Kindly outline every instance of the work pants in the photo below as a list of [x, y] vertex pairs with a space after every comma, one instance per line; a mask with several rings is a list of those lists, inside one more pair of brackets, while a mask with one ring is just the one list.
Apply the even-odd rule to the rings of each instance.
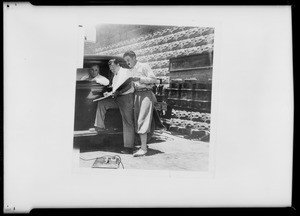
[[130, 94], [122, 95], [118, 95], [115, 99], [110, 97], [102, 100], [98, 101], [95, 122], [95, 126], [101, 128], [105, 128], [104, 119], [105, 121], [105, 115], [108, 109], [115, 108], [119, 108], [122, 118], [123, 129], [123, 133], [124, 147], [127, 147], [132, 148], [134, 145], [135, 135], [134, 128], [133, 107], [133, 97], [134, 97], [133, 93], [128, 93]]

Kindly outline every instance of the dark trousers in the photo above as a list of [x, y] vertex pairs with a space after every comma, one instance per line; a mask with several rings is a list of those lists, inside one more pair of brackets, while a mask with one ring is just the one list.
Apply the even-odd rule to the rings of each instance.
[[133, 107], [133, 93], [128, 94], [124, 95], [120, 95], [115, 99], [111, 98], [107, 98], [103, 100], [99, 101], [98, 101], [96, 114], [95, 125], [96, 127], [105, 128], [104, 122], [105, 118], [105, 115], [108, 109], [115, 108], [119, 108], [122, 118], [123, 127], [123, 131], [124, 147], [128, 147], [132, 148], [134, 145], [135, 134], [134, 129]]

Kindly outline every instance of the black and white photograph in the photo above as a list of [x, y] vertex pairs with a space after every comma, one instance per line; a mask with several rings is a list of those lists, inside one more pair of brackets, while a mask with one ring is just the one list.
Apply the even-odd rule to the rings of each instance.
[[207, 26], [170, 26], [156, 25], [100, 24], [84, 26], [84, 52], [82, 66], [76, 70], [76, 90], [74, 132], [74, 148], [80, 149], [79, 166], [87, 168], [136, 169], [153, 170], [182, 171], [196, 171], [207, 172], [209, 168], [209, 159], [210, 135], [213, 62], [215, 28]]
[[3, 88], [4, 92], [3, 145], [4, 190], [3, 213], [32, 213], [45, 208], [67, 209], [89, 208], [102, 210], [123, 208], [190, 207], [194, 208], [261, 207], [293, 208], [294, 162], [294, 102], [292, 6], [186, 6], [182, 5], [148, 6], [141, 5], [119, 6], [110, 5], [70, 6], [41, 6], [20, 2], [4, 2], [3, 7], [4, 17]]

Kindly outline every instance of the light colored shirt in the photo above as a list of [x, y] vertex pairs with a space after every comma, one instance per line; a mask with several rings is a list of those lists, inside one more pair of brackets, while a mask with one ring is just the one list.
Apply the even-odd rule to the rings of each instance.
[[86, 75], [81, 78], [81, 80], [95, 81], [99, 84], [106, 86], [109, 85], [109, 81], [106, 77], [102, 76], [99, 74], [97, 76], [93, 78], [91, 77], [89, 76], [91, 75]]
[[131, 76], [134, 77], [140, 77], [140, 81], [135, 81], [133, 82], [135, 89], [141, 89], [143, 88], [152, 89], [152, 87], [154, 83], [158, 83], [158, 81], [155, 76], [152, 70], [148, 64], [146, 63], [137, 62], [135, 66], [128, 70], [131, 72]]
[[[131, 73], [127, 69], [120, 67], [119, 71], [114, 75], [112, 82], [112, 92], [113, 92], [120, 86], [129, 78], [131, 77]], [[134, 89], [133, 84], [130, 89], [125, 92], [121, 93], [121, 95], [124, 95], [135, 92], [134, 91]]]

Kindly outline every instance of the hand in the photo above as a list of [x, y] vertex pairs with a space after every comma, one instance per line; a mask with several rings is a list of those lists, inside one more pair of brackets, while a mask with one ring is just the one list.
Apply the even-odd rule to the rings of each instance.
[[114, 93], [113, 91], [112, 98], [116, 98], [120, 93], [119, 91], [115, 91]]
[[104, 97], [106, 97], [112, 94], [112, 92], [105, 92], [103, 93]]

